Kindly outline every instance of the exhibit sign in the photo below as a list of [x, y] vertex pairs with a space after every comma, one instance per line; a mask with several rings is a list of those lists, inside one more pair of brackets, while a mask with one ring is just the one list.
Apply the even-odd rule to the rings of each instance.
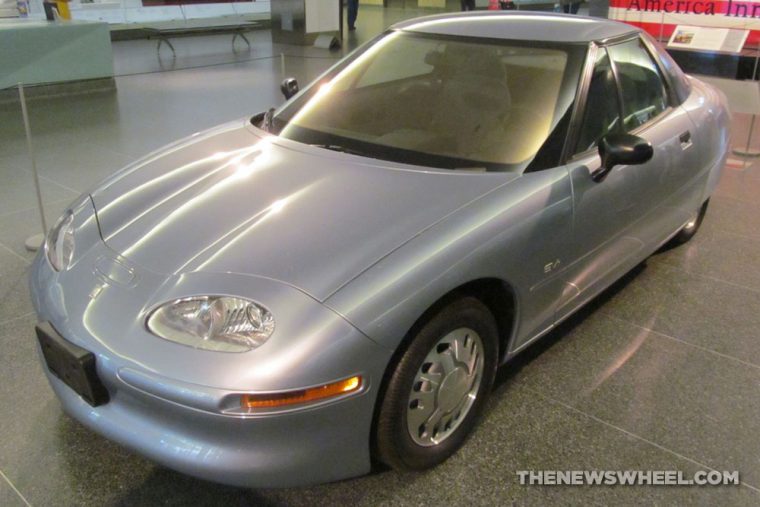
[[320, 33], [340, 30], [340, 16], [341, 2], [331, 2], [323, 0], [305, 0], [305, 29], [306, 33]]
[[678, 25], [671, 36], [668, 42], [668, 46], [678, 48], [722, 52], [738, 53], [742, 50], [749, 35], [749, 30]]
[[760, 42], [760, 0], [740, 1], [724, 0], [610, 0], [609, 18], [638, 26], [660, 40], [670, 40], [680, 24], [695, 27], [750, 30], [744, 44], [756, 48]]

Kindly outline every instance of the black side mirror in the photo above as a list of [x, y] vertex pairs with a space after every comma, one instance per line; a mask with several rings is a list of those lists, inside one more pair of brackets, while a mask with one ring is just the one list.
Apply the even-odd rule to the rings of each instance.
[[290, 77], [283, 80], [281, 84], [281, 91], [286, 99], [291, 99], [290, 98], [299, 92], [299, 86], [297, 81], [294, 77]]
[[602, 167], [592, 174], [592, 178], [598, 182], [603, 180], [616, 165], [633, 165], [642, 164], [648, 161], [652, 158], [654, 152], [651, 143], [637, 136], [629, 134], [612, 134], [602, 138], [599, 144], [599, 152], [601, 159]]

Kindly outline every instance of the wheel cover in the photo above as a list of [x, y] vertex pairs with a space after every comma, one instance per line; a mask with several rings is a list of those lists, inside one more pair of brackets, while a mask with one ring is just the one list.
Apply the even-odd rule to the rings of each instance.
[[414, 379], [408, 399], [406, 416], [408, 433], [416, 444], [427, 447], [440, 444], [453, 433], [465, 418], [475, 402], [482, 378], [484, 366], [483, 343], [478, 333], [469, 328], [460, 328], [451, 332], [438, 341], [425, 358]]

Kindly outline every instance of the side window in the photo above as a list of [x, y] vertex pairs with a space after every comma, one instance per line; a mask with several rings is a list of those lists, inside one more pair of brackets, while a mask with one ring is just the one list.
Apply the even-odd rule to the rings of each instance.
[[663, 69], [669, 80], [679, 104], [686, 101], [691, 91], [691, 84], [685, 74], [662, 46], [652, 37], [646, 33], [641, 33], [649, 43], [649, 47], [654, 49], [655, 58], [658, 58], [661, 64], [661, 69]]
[[623, 98], [623, 125], [626, 132], [632, 131], [662, 113], [668, 106], [668, 94], [659, 70], [639, 38], [635, 40], [609, 47], [608, 51], [614, 63], [620, 82]]
[[576, 151], [578, 153], [594, 148], [602, 137], [619, 128], [620, 116], [619, 102], [615, 78], [611, 66], [609, 57], [604, 49], [600, 49], [597, 55], [593, 73], [588, 92], [586, 105]]

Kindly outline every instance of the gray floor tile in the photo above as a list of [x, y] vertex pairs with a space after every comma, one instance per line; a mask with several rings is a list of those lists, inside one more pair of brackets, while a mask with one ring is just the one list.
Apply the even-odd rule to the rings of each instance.
[[760, 486], [760, 443], [751, 437], [760, 431], [760, 422], [753, 414], [760, 413], [760, 366], [753, 366], [675, 341], [599, 313], [594, 313], [567, 332], [553, 337], [555, 342], [544, 346], [545, 350], [526, 365], [517, 376], [521, 384], [554, 399], [559, 400], [715, 469], [740, 471], [745, 482]]
[[[37, 206], [37, 198], [31, 171], [23, 169], [5, 169], [0, 161], [0, 177], [2, 181], [0, 188], [0, 216], [35, 207]], [[45, 179], [40, 178], [40, 184], [43, 198], [43, 202], [47, 203], [67, 199], [74, 200], [78, 193]]]
[[18, 257], [15, 253], [9, 252], [4, 246], [0, 245], [0, 322], [19, 317], [32, 311], [27, 282], [28, 261]]
[[[88, 132], [94, 132], [108, 125], [118, 125], [118, 103], [114, 99], [118, 94], [111, 92], [68, 96], [64, 98], [58, 97], [29, 100], [28, 107], [34, 148], [36, 153], [54, 152], [63, 147], [88, 141]], [[26, 140], [18, 103], [0, 104], [0, 146], [2, 155], [26, 157]]]
[[[730, 127], [731, 145], [731, 151], [730, 156], [736, 158], [741, 159], [743, 158], [733, 151], [743, 152], [747, 150], [747, 141], [752, 122], [753, 115], [734, 111], [732, 111], [732, 119]], [[758, 136], [758, 128], [759, 124], [755, 121], [752, 134], [749, 145], [750, 152], [760, 150], [760, 139]], [[757, 158], [747, 157], [748, 163], [752, 163], [757, 162]], [[743, 108], [746, 104], [738, 104], [734, 107]]]
[[80, 193], [90, 189], [100, 181], [132, 162], [134, 157], [84, 142], [74, 145], [70, 145], [53, 153], [45, 153], [39, 157], [38, 164], [40, 174], [50, 181]]
[[758, 330], [760, 326], [760, 292], [693, 274], [652, 258], [628, 286], [613, 295], [603, 306], [603, 310], [611, 315], [682, 340], [760, 366], [760, 348], [758, 344]]
[[[19, 103], [5, 103], [0, 105], [0, 118], [3, 118], [0, 122], [0, 157], [12, 157], [26, 155], [27, 149], [24, 133], [23, 119]], [[2, 170], [2, 164], [0, 164], [0, 170]]]
[[0, 505], [7, 507], [24, 507], [27, 505], [24, 501], [0, 475]]
[[743, 169], [738, 169], [727, 167], [724, 170], [720, 181], [715, 193], [716, 196], [727, 197], [753, 204], [760, 204], [760, 164], [758, 164], [756, 159], [750, 159], [752, 164]]
[[701, 232], [687, 244], [659, 253], [651, 262], [664, 263], [698, 275], [726, 281], [741, 286], [760, 291], [760, 238], [752, 238], [724, 232], [716, 229], [710, 234]]
[[0, 466], [26, 498], [34, 505], [102, 505], [118, 503], [121, 488], [127, 482], [139, 480], [153, 465], [142, 459], [131, 455], [114, 444], [93, 434], [64, 415], [43, 374], [41, 365], [37, 357], [34, 332], [35, 316], [27, 317], [0, 324], [0, 367], [4, 373], [4, 381], [0, 387], [0, 401], [7, 407], [16, 407], [12, 412], [4, 411], [0, 417], [0, 430], [6, 437], [0, 440]]
[[[57, 400], [49, 388], [36, 353], [36, 339], [34, 329], [36, 322], [36, 315], [25, 315], [18, 318], [0, 323], [0, 365], [4, 374], [3, 382], [0, 386], [0, 399], [5, 407], [18, 407], [19, 411], [4, 412], [0, 419], [0, 429], [4, 435], [12, 435], [13, 438], [0, 439], [0, 469], [11, 475], [15, 469], [15, 458], [32, 443], [35, 421], [43, 414], [39, 410]], [[26, 417], [18, 417], [18, 413], [25, 413]], [[47, 418], [42, 417], [41, 422], [46, 424]], [[38, 404], [40, 408], [34, 408]]]
[[[0, 243], [28, 261], [32, 260], [37, 253], [26, 250], [25, 245], [26, 239], [43, 231], [38, 210], [35, 208], [0, 216]], [[47, 228], [51, 228], [71, 200], [66, 199], [52, 202], [44, 204]]]
[[735, 198], [731, 198], [720, 195], [714, 195], [711, 199], [706, 217], [699, 234], [718, 232], [736, 234], [760, 240], [760, 201], [753, 204]]

